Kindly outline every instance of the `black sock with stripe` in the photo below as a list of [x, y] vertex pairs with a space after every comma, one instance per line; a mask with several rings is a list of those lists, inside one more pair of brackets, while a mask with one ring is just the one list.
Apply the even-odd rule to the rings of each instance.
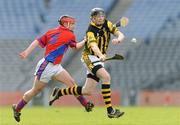
[[112, 112], [113, 108], [112, 109], [111, 98], [111, 93], [110, 84], [102, 84], [102, 88], [101, 91], [105, 104], [107, 108], [107, 112], [110, 113]]
[[70, 95], [82, 95], [82, 87], [80, 86], [75, 86], [71, 87], [63, 89], [59, 89], [58, 94], [59, 96]]

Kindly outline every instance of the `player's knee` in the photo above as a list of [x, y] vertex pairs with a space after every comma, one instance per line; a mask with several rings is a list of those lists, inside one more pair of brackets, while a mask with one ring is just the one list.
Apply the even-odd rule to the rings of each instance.
[[109, 84], [111, 79], [109, 72], [108, 74], [104, 75], [102, 78], [102, 82], [105, 83]]

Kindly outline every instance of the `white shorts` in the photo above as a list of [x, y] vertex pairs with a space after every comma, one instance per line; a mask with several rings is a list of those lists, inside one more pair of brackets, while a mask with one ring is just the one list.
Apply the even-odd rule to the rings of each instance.
[[86, 68], [87, 70], [87, 74], [93, 74], [92, 70], [95, 66], [100, 65], [103, 67], [104, 67], [104, 62], [98, 62], [94, 63], [92, 62], [99, 61], [100, 61], [98, 57], [93, 55], [83, 55], [83, 58], [82, 56], [81, 60], [83, 64]]
[[54, 76], [63, 71], [64, 71], [64, 68], [60, 65], [62, 64], [58, 64], [54, 65], [53, 63], [46, 61], [44, 58], [40, 60], [37, 65], [35, 71], [34, 75], [37, 76], [37, 79], [43, 82], [48, 83], [52, 78]]

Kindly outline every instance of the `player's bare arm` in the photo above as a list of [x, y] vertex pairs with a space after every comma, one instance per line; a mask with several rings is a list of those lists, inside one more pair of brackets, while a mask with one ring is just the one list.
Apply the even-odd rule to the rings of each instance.
[[[118, 38], [113, 39], [112, 42], [114, 45], [115, 45], [122, 42], [124, 38], [124, 34], [118, 30], [119, 31], [117, 31], [113, 34]], [[120, 26], [125, 27], [129, 24], [129, 19], [126, 17], [122, 17], [120, 20]]]
[[113, 45], [115, 45], [122, 42], [123, 41], [125, 36], [124, 35], [122, 32], [118, 31], [117, 31], [113, 34], [117, 37], [112, 40]]
[[77, 49], [81, 49], [84, 45], [86, 41], [86, 39], [83, 40], [77, 43], [76, 48]]
[[106, 57], [107, 56], [103, 55], [95, 42], [91, 42], [93, 43], [89, 43], [91, 44], [89, 45], [95, 54], [96, 55], [98, 56], [101, 61], [105, 61]]
[[29, 55], [39, 44], [37, 40], [34, 40], [26, 49], [19, 54], [19, 55], [22, 59], [26, 59]]

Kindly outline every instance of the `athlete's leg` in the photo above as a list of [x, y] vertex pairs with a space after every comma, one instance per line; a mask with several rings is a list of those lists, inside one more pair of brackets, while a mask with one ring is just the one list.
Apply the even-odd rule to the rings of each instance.
[[[70, 87], [63, 89], [57, 89], [59, 90], [55, 93], [58, 93], [58, 96], [69, 95], [90, 95], [95, 88], [96, 88], [97, 82], [96, 80], [95, 82], [95, 80], [91, 78], [87, 78], [86, 81], [85, 85], [83, 87], [81, 86], [74, 86], [74, 85], [71, 87]], [[73, 84], [75, 84], [74, 82]]]
[[123, 115], [125, 113], [123, 112], [118, 111], [120, 110], [114, 109], [112, 108], [111, 99], [111, 95], [110, 82], [111, 78], [109, 74], [106, 70], [105, 68], [99, 68], [101, 69], [97, 70], [96, 74], [98, 78], [99, 77], [102, 81], [102, 86], [101, 91], [105, 104], [107, 108], [107, 113], [109, 118], [117, 118]]
[[16, 109], [19, 113], [21, 110], [25, 105], [26, 104], [35, 96], [40, 92], [41, 92], [46, 85], [47, 84], [36, 79], [38, 78], [36, 76], [34, 80], [33, 87], [31, 89], [26, 92], [25, 93], [23, 96], [23, 97], [17, 104], [17, 105]]
[[97, 76], [101, 79], [102, 83], [102, 85], [100, 86], [102, 86], [101, 90], [103, 98], [107, 108], [107, 111], [110, 112], [113, 110], [111, 103], [111, 97], [110, 82], [110, 76], [108, 72], [103, 68], [100, 68], [96, 73]]
[[28, 91], [24, 94], [23, 99], [27, 102], [28, 102], [35, 96], [42, 91], [47, 84], [47, 83], [37, 80], [37, 79], [35, 76], [33, 87]]
[[[99, 80], [99, 78], [98, 78], [94, 75], [91, 73], [90, 72], [87, 76], [86, 84], [82, 89], [82, 86], [75, 86], [63, 89], [55, 88], [52, 93], [50, 97], [49, 104], [50, 105], [52, 105], [54, 101], [58, 99], [60, 96], [67, 95], [90, 95], [96, 86], [96, 85]], [[83, 89], [83, 93], [82, 91]]]
[[[68, 87], [72, 87], [77, 85], [76, 84], [74, 80], [66, 70], [64, 68], [64, 70], [55, 75], [53, 78], [54, 79], [59, 82], [65, 83]], [[85, 108], [87, 112], [92, 111], [92, 107], [93, 109], [92, 105], [94, 104], [90, 104], [93, 102], [88, 102], [84, 96], [80, 95], [76, 95], [76, 97], [79, 101]]]
[[88, 74], [87, 77], [85, 84], [83, 87], [79, 86], [74, 86], [63, 89], [55, 88], [52, 93], [50, 97], [49, 104], [50, 105], [52, 105], [55, 100], [57, 100], [60, 96], [67, 95], [91, 95], [92, 93], [96, 88], [97, 84], [99, 80], [100, 79], [95, 76], [91, 74]]
[[91, 95], [96, 89], [96, 88], [98, 81], [95, 80], [91, 78], [87, 78], [85, 83], [82, 89], [82, 94], [85, 95]]
[[53, 75], [53, 79], [59, 82], [61, 82], [70, 87], [73, 86], [75, 86], [76, 85], [74, 80], [66, 70], [64, 70], [62, 71], [54, 76]]
[[26, 92], [25, 93], [23, 96], [23, 97], [17, 104], [13, 104], [14, 118], [17, 119], [15, 120], [19, 122], [20, 120], [20, 112], [29, 101], [36, 95], [43, 90], [43, 89], [46, 85], [47, 84], [36, 79], [38, 78], [36, 76], [34, 80], [33, 87], [31, 89]]

